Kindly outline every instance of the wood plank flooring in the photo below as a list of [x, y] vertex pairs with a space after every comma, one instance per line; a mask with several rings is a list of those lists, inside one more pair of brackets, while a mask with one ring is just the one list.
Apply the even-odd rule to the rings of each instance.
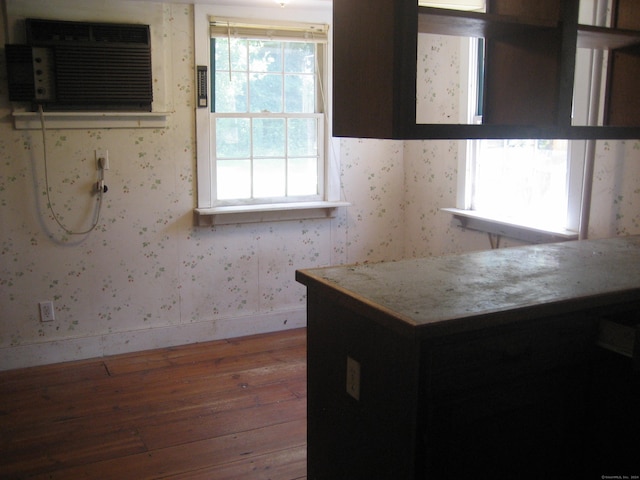
[[0, 372], [0, 479], [167, 479], [247, 479], [294, 480], [306, 478], [306, 329], [296, 330], [115, 356], [92, 360]]

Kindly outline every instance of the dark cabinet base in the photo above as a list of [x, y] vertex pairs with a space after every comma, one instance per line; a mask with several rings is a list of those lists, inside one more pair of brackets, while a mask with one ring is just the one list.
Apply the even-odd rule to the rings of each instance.
[[418, 259], [372, 265], [335, 267], [300, 272], [297, 278], [307, 285], [308, 473], [309, 480], [551, 479], [630, 478], [640, 475], [640, 382], [637, 370], [640, 354], [640, 236], [476, 253], [449, 257]]
[[634, 371], [632, 359], [604, 350], [598, 352], [594, 367], [589, 415], [590, 430], [588, 456], [592, 471], [599, 474], [595, 478], [618, 475], [630, 478], [640, 478], [640, 372]]
[[585, 403], [571, 399], [575, 395], [584, 395], [583, 383], [572, 381], [569, 371], [552, 379], [542, 378], [529, 378], [513, 384], [485, 390], [464, 398], [441, 403], [433, 408], [433, 423], [427, 434], [430, 438], [428, 455], [432, 460], [427, 478], [449, 479], [472, 478], [513, 479], [583, 478], [584, 470], [582, 425], [583, 413], [577, 406]]
[[[631, 360], [595, 347], [597, 318], [580, 314], [544, 319], [515, 326], [490, 329], [436, 341], [420, 341], [405, 337], [353, 311], [310, 293], [308, 332], [308, 478], [337, 480], [462, 479], [522, 480], [600, 478], [604, 475], [640, 475], [640, 384], [631, 367]], [[355, 359], [361, 367], [359, 400], [347, 393], [347, 357]]]

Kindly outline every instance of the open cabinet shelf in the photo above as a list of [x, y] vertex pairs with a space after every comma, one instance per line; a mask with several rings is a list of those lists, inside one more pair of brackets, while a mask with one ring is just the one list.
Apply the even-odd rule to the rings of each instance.
[[628, 47], [640, 44], [640, 31], [616, 29], [583, 25], [578, 25], [578, 39], [577, 48], [613, 50]]
[[[409, 139], [432, 138], [640, 138], [640, 94], [636, 91], [640, 71], [640, 2], [632, 0], [614, 0], [613, 28], [602, 28], [578, 24], [579, 0], [489, 0], [487, 13], [467, 12], [418, 6], [416, 0], [378, 0], [373, 6], [369, 0], [334, 0], [334, 136]], [[418, 33], [485, 38], [482, 125], [416, 123], [416, 80]], [[572, 126], [574, 77], [577, 48], [602, 49], [610, 51], [605, 98], [604, 126]]]
[[418, 32], [445, 35], [476, 37], [492, 37], [525, 33], [541, 29], [553, 29], [558, 27], [558, 21], [546, 21], [542, 19], [532, 19], [525, 17], [519, 17], [486, 13], [469, 12], [428, 7], [418, 7]]

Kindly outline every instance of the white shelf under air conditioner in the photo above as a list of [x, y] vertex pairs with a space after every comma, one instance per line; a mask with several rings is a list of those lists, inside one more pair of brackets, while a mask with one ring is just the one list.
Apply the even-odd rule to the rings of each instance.
[[[45, 112], [46, 129], [95, 129], [118, 128], [167, 128], [170, 112]], [[29, 130], [41, 128], [40, 114], [36, 112], [17, 111], [13, 113], [14, 125], [17, 130]]]

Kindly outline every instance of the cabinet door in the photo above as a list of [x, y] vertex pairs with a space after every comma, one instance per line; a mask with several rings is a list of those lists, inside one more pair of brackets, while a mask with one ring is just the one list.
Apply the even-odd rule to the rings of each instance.
[[481, 471], [481, 478], [506, 479], [584, 478], [584, 425], [586, 398], [585, 371], [567, 370], [563, 372], [523, 378], [516, 382], [470, 391], [448, 400], [436, 401], [430, 410], [426, 439], [428, 469], [434, 478], [443, 479], [477, 478]]
[[345, 137], [385, 138], [406, 138], [405, 128], [415, 123], [415, 75], [417, 40], [417, 3], [413, 0], [333, 0], [333, 135]]
[[594, 359], [588, 418], [589, 434], [589, 447], [588, 456], [593, 472], [605, 475], [615, 471], [628, 476], [640, 474], [640, 443], [638, 439], [640, 432], [640, 346], [640, 303], [634, 302], [612, 309], [603, 309], [599, 316], [602, 320], [598, 341], [599, 346]]
[[640, 412], [637, 407], [640, 403], [640, 373], [634, 371], [631, 359], [609, 351], [601, 350], [595, 361], [589, 416], [589, 460], [592, 465], [592, 471], [602, 474], [613, 472], [628, 475], [638, 475], [640, 471], [640, 446], [639, 442], [640, 422]]
[[444, 340], [424, 349], [431, 369], [427, 383], [429, 406], [425, 436], [427, 468], [438, 479], [474, 478], [480, 471], [485, 478], [504, 479], [580, 478], [584, 462], [586, 419], [589, 385], [589, 363], [594, 347], [597, 329], [597, 318], [589, 314], [568, 314], [484, 330]]

